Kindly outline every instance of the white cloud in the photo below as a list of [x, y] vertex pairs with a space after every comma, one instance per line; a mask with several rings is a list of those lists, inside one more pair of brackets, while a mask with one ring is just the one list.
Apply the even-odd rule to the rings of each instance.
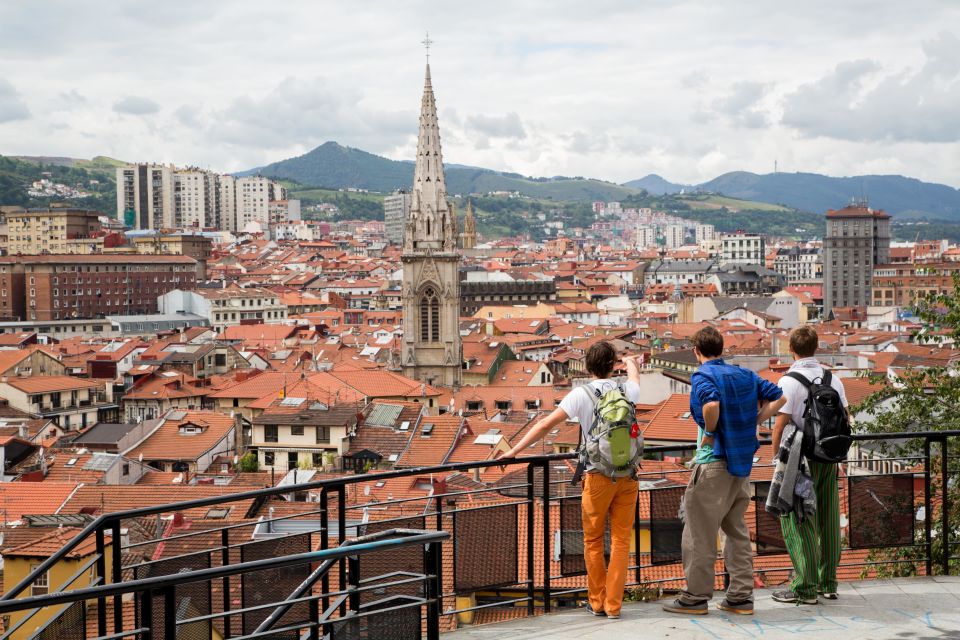
[[590, 3], [544, 0], [442, 4], [418, 0], [330, 3], [290, 0], [280, 10], [253, 0], [168, 1], [162, 7], [118, 0], [106, 12], [65, 0], [49, 0], [41, 21], [30, 3], [0, 3], [0, 119], [19, 118], [0, 127], [0, 152], [8, 154], [94, 156], [193, 164], [231, 172], [297, 155], [329, 139], [402, 160], [413, 156], [423, 72], [422, 30], [427, 26], [435, 43], [431, 60], [446, 161], [532, 175], [585, 175], [624, 182], [652, 172], [683, 183], [701, 182], [729, 170], [771, 171], [776, 158], [783, 169], [851, 174], [866, 166], [888, 167], [919, 178], [957, 184], [960, 166], [957, 30], [960, 3], [938, 0], [880, 4], [869, 0], [812, 0], [797, 6], [773, 6], [762, 0], [722, 3], [705, 0], [596, 0]]
[[17, 91], [7, 79], [0, 78], [0, 124], [13, 121], [26, 119], [30, 117], [30, 112], [26, 104], [22, 99]]
[[113, 111], [121, 114], [136, 115], [147, 115], [157, 113], [160, 109], [160, 105], [156, 102], [143, 96], [127, 95], [113, 103]]

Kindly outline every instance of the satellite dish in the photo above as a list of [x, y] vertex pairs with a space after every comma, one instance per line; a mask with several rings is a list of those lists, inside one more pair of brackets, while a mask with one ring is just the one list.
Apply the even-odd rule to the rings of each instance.
[[366, 485], [364, 488], [364, 495], [368, 497], [370, 496], [371, 490], [369, 485]]

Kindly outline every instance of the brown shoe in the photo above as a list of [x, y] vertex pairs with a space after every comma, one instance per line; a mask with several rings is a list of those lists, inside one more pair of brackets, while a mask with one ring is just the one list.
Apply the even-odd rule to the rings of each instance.
[[719, 609], [740, 615], [754, 615], [754, 603], [750, 601], [733, 602], [726, 598], [717, 604], [718, 609]]
[[679, 598], [670, 603], [662, 605], [663, 610], [672, 613], [688, 615], [704, 615], [708, 614], [708, 607], [707, 602], [702, 602], [694, 604], [685, 603]]

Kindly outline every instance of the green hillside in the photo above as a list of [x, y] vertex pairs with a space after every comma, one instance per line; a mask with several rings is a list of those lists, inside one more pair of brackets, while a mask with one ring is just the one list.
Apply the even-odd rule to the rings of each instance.
[[[274, 163], [239, 174], [259, 173], [269, 177], [291, 180], [304, 185], [334, 189], [357, 188], [380, 192], [390, 192], [396, 189], [409, 189], [412, 185], [414, 166], [412, 162], [395, 161], [333, 142], [328, 142], [303, 155]], [[560, 201], [614, 200], [638, 192], [634, 189], [604, 181], [579, 178], [527, 178], [516, 174], [502, 173], [480, 168], [448, 165], [445, 170], [448, 191], [451, 195], [496, 192], [517, 192], [528, 197]]]
[[0, 156], [0, 205], [15, 205], [27, 207], [46, 207], [53, 201], [63, 202], [63, 198], [45, 198], [28, 196], [27, 189], [31, 183], [45, 177], [57, 183], [80, 187], [91, 196], [66, 200], [73, 206], [92, 209], [109, 215], [115, 213], [116, 205], [115, 166], [119, 161], [100, 156], [91, 160], [78, 160], [70, 158], [20, 158]]

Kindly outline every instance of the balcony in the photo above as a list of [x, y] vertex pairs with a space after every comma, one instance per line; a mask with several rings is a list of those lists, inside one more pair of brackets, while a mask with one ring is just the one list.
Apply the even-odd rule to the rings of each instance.
[[[929, 637], [960, 628], [956, 602], [960, 581], [948, 575], [959, 559], [951, 554], [960, 539], [948, 529], [946, 545], [940, 538], [952, 507], [943, 491], [948, 438], [960, 437], [960, 431], [855, 436], [859, 443], [910, 438], [921, 444], [911, 453], [877, 462], [857, 459], [844, 464], [841, 485], [843, 540], [840, 601], [815, 607], [772, 606], [763, 590], [757, 590], [758, 615], [741, 623], [715, 612], [701, 620], [664, 616], [656, 602], [627, 604], [621, 623], [591, 618], [580, 609], [585, 593], [579, 487], [571, 486], [572, 454], [458, 464], [342, 477], [100, 515], [68, 544], [0, 598], [0, 616], [46, 609], [56, 613], [42, 628], [13, 619], [11, 626], [32, 637], [55, 639], [69, 628], [95, 628], [87, 637], [201, 638], [222, 637], [436, 638], [445, 630], [452, 640], [540, 637], [572, 638], [643, 632], [643, 637], [765, 638], [792, 637]], [[679, 503], [689, 470], [650, 460], [642, 471], [627, 586], [633, 596], [656, 598], [681, 588]], [[769, 482], [769, 466], [758, 465], [753, 483], [754, 503], [746, 514], [754, 545], [755, 580], [768, 589], [788, 581], [791, 570], [777, 521], [762, 509]], [[54, 589], [47, 595], [18, 599], [39, 576], [89, 539], [96, 543], [92, 562], [107, 582], [69, 591]], [[155, 535], [139, 524], [166, 516], [181, 524]], [[650, 454], [676, 454], [690, 446], [648, 447]], [[294, 492], [308, 497], [308, 503], [280, 502]], [[723, 587], [723, 561], [716, 562], [716, 588]], [[480, 483], [479, 470], [491, 470], [496, 478]], [[140, 539], [123, 537], [122, 530], [139, 531]], [[908, 579], [880, 579], [892, 574], [916, 576]], [[284, 506], [284, 515], [276, 515], [270, 505]], [[239, 516], [224, 521], [233, 509]]]

